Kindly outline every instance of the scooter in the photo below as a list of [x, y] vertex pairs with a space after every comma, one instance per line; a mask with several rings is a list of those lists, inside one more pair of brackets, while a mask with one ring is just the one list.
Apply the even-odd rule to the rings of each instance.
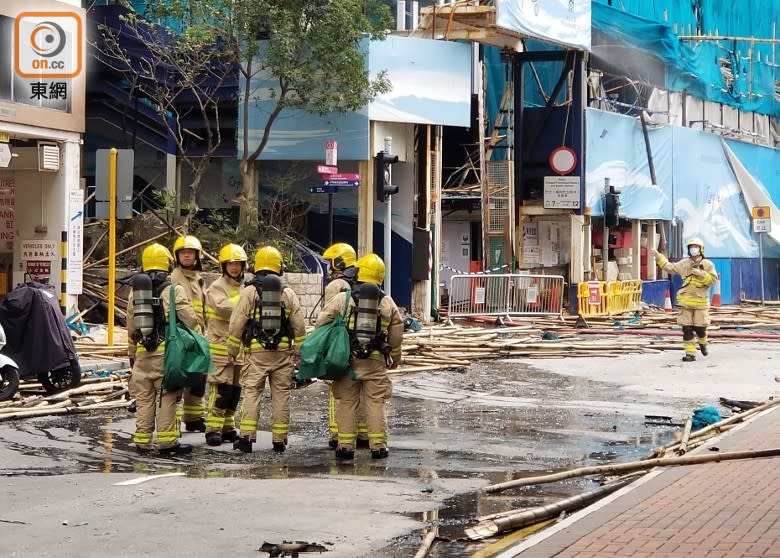
[[[73, 341], [60, 311], [56, 292], [53, 287], [32, 281], [21, 284], [7, 294], [0, 304], [0, 325], [4, 330], [4, 347], [0, 348], [5, 358], [15, 363], [16, 375], [22, 380], [37, 378], [47, 393], [51, 394], [78, 386], [81, 379], [81, 370]], [[6, 384], [5, 380], [2, 385], [12, 392], [7, 398], [11, 397], [18, 387], [18, 380]]]
[[[0, 401], [6, 401], [12, 399], [18, 389], [20, 377], [19, 374], [19, 368], [15, 361], [9, 357], [0, 353]], [[0, 352], [6, 346], [6, 334], [0, 323]]]

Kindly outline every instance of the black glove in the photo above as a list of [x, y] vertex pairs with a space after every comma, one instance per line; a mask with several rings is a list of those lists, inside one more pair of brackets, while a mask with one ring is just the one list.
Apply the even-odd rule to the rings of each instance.
[[132, 368], [134, 367], [135, 359], [134, 357], [130, 357], [129, 359], [130, 367]]

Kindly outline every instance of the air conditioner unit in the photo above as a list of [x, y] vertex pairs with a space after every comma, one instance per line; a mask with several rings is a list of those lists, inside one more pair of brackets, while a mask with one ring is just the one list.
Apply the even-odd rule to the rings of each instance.
[[38, 170], [44, 172], [58, 172], [60, 168], [60, 149], [58, 143], [48, 142], [38, 142]]

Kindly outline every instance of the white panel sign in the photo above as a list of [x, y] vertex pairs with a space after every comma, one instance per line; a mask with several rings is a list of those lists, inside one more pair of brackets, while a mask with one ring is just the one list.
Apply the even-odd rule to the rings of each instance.
[[82, 190], [76, 190], [69, 193], [69, 218], [68, 233], [67, 278], [66, 293], [74, 295], [83, 293], [83, 213], [84, 195]]
[[591, 0], [502, 0], [497, 6], [497, 25], [522, 34], [589, 51], [591, 50]]
[[767, 218], [752, 219], [754, 233], [767, 233], [771, 232], [771, 219]]
[[579, 176], [544, 176], [544, 208], [549, 209], [580, 209], [580, 196], [581, 188]]

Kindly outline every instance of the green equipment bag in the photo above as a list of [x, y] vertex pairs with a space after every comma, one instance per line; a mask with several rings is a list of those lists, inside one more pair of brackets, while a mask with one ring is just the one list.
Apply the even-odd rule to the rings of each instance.
[[315, 378], [329, 380], [339, 380], [351, 372], [351, 343], [347, 323], [347, 315], [352, 291], [346, 291], [344, 311], [329, 323], [315, 329], [303, 342], [300, 347], [300, 358], [296, 379], [303, 380]]
[[215, 368], [211, 359], [208, 341], [203, 336], [192, 330], [185, 324], [177, 321], [176, 317], [175, 294], [175, 286], [171, 284], [170, 291], [169, 320], [164, 353], [164, 372], [162, 382], [162, 388], [167, 391], [174, 391], [186, 387], [193, 387], [203, 382], [202, 375], [213, 372]]

